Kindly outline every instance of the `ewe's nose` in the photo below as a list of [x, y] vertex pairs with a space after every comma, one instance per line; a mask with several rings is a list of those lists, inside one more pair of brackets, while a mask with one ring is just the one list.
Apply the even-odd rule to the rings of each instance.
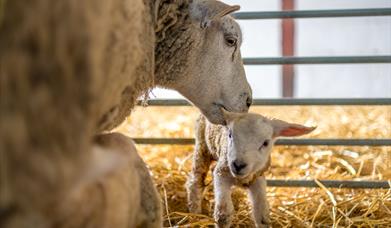
[[240, 174], [240, 171], [244, 169], [247, 165], [247, 164], [241, 161], [237, 160], [236, 160], [234, 161], [233, 161], [232, 165], [234, 170], [233, 170], [235, 174]]
[[246, 104], [249, 109], [252, 103], [252, 97], [250, 96], [248, 96], [246, 100]]
[[[245, 92], [240, 95], [241, 102], [243, 102], [242, 105], [243, 103], [242, 110], [243, 112], [247, 112], [250, 107], [252, 103], [252, 97], [250, 93]], [[244, 103], [246, 104], [243, 104]]]

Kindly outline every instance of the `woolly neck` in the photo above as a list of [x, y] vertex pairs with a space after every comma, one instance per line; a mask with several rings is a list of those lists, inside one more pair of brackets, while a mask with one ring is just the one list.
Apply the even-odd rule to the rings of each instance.
[[184, 57], [190, 49], [192, 42], [190, 28], [191, 23], [189, 13], [189, 6], [192, 0], [154, 0], [153, 16], [155, 24], [155, 85], [167, 88], [172, 88], [173, 84], [178, 81], [178, 77], [180, 77], [187, 64], [187, 58]]

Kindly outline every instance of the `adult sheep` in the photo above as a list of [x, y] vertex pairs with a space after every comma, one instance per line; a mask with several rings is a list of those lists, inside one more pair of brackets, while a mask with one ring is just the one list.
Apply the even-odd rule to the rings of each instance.
[[177, 90], [198, 107], [212, 123], [224, 124], [224, 119], [219, 107], [238, 112], [247, 111], [251, 101], [251, 90], [245, 78], [239, 47], [241, 43], [240, 28], [228, 14], [240, 8], [212, 0], [103, 0], [72, 0], [62, 1], [40, 0], [12, 0], [5, 3], [0, 28], [0, 126], [0, 178], [0, 226], [20, 216], [32, 225], [46, 219], [45, 213], [60, 203], [79, 181], [88, 176], [91, 159], [91, 140], [96, 133], [114, 128], [128, 116], [137, 98], [155, 85]]

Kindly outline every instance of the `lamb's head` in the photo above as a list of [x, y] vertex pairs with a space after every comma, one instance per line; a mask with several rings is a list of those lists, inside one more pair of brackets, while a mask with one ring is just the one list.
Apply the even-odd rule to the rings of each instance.
[[228, 135], [229, 141], [227, 157], [229, 168], [233, 176], [240, 178], [244, 178], [250, 175], [265, 169], [270, 158], [271, 151], [276, 138], [280, 136], [298, 136], [310, 133], [316, 128], [314, 127], [308, 127], [298, 124], [290, 123], [276, 119], [269, 119], [258, 114], [250, 113], [231, 113], [223, 111], [227, 121]]
[[229, 14], [239, 9], [239, 6], [230, 6], [219, 1], [211, 0], [193, 0], [189, 7], [190, 23], [188, 31], [191, 42], [188, 53], [187, 58], [183, 67], [182, 76], [173, 88], [179, 92], [192, 102], [195, 106], [199, 108], [209, 121], [215, 124], [226, 124], [220, 107], [232, 112], [247, 112], [252, 102], [252, 92], [247, 80], [244, 69], [240, 51], [242, 40], [241, 30], [238, 24]]

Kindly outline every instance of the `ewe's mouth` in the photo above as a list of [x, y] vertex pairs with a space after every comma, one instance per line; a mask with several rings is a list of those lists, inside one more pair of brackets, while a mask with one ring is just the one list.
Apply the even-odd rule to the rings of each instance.
[[216, 112], [217, 111], [219, 116], [221, 116], [222, 122], [219, 124], [225, 125], [223, 126], [227, 125], [227, 123], [224, 117], [223, 113], [223, 109], [227, 111], [229, 110], [222, 104], [214, 102], [213, 105], [217, 107], [217, 108]]
[[213, 104], [221, 109], [221, 108], [227, 111], [230, 111], [222, 104], [214, 102]]

